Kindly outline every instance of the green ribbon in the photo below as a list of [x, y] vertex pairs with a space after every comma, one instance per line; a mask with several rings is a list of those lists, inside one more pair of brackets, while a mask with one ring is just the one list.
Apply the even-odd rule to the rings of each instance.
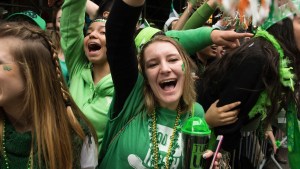
[[295, 134], [294, 136], [295, 130], [299, 130], [296, 107], [295, 103], [291, 103], [288, 105], [287, 114], [286, 112], [287, 121], [286, 126], [287, 124], [287, 135], [288, 151], [291, 152], [293, 151], [295, 144]]

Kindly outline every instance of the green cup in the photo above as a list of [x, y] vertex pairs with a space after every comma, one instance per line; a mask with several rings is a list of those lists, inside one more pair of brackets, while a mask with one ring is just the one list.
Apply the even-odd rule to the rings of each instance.
[[203, 152], [207, 149], [208, 143], [210, 137], [211, 131], [209, 127], [203, 118], [197, 117], [190, 117], [185, 123], [182, 128], [182, 137], [184, 145], [183, 150], [183, 168], [186, 169], [200, 169], [204, 167], [205, 163], [204, 164], [204, 159], [202, 158]]

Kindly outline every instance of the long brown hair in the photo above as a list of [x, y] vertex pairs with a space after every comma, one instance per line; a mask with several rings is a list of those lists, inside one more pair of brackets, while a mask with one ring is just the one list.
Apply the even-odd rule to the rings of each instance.
[[144, 92], [145, 98], [145, 105], [148, 113], [149, 113], [153, 112], [158, 103], [157, 102], [150, 85], [147, 84], [147, 77], [145, 73], [145, 50], [149, 45], [154, 43], [157, 42], [167, 42], [172, 44], [178, 51], [185, 67], [185, 77], [184, 84], [183, 88], [184, 88], [182, 96], [180, 99], [179, 107], [182, 112], [186, 112], [191, 110], [192, 106], [196, 99], [195, 83], [192, 74], [196, 69], [196, 67], [194, 63], [190, 58], [183, 48], [174, 40], [173, 39], [163, 35], [157, 35], [143, 46], [139, 56], [139, 62], [140, 68], [142, 73], [145, 78]]
[[[94, 130], [84, 116], [71, 97], [65, 84], [64, 83], [58, 59], [56, 50], [50, 39], [46, 35], [44, 31], [30, 25], [11, 22], [12, 23], [2, 23], [0, 26], [0, 38], [10, 38], [16, 40], [17, 44], [16, 47], [10, 47], [10, 53], [14, 58], [19, 67], [25, 82], [24, 105], [23, 112], [29, 112], [29, 117], [32, 124], [32, 140], [35, 140], [33, 146], [37, 147], [38, 159], [38, 164], [34, 163], [32, 165], [46, 165], [46, 168], [53, 169], [61, 168], [66, 169], [70, 169], [74, 168], [74, 164], [80, 161], [73, 161], [78, 154], [74, 154], [74, 150], [79, 147], [73, 147], [72, 142], [77, 137], [83, 141], [86, 136], [86, 132], [82, 126], [83, 125], [96, 137]], [[4, 118], [0, 116], [0, 132], [3, 133]], [[5, 113], [1, 108], [0, 113]], [[2, 141], [2, 135], [0, 135], [0, 140]], [[81, 146], [78, 150], [81, 151]]]

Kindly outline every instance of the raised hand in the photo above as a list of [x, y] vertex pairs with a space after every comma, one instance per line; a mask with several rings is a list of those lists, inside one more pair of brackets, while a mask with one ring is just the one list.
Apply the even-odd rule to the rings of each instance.
[[232, 30], [223, 31], [221, 30], [213, 30], [211, 33], [211, 38], [213, 43], [217, 45], [224, 46], [231, 48], [234, 48], [240, 46], [239, 39], [242, 38], [249, 37], [253, 37], [253, 34], [251, 33], [239, 33], [235, 32]]

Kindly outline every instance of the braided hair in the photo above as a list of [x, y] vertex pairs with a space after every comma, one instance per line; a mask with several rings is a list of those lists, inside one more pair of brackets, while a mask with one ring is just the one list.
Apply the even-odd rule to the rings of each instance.
[[[25, 82], [24, 95], [20, 96], [23, 100], [24, 104], [23, 109], [20, 113], [24, 113], [31, 123], [32, 129], [32, 137], [35, 141], [33, 146], [37, 147], [38, 157], [38, 164], [32, 163], [40, 168], [43, 163], [47, 168], [52, 169], [61, 168], [68, 169], [77, 168], [79, 164], [81, 147], [75, 147], [74, 140], [80, 142], [80, 146], [85, 138], [88, 132], [91, 132], [96, 140], [96, 136], [92, 126], [84, 116], [71, 97], [62, 75], [57, 51], [50, 38], [46, 35], [44, 31], [28, 24], [23, 24], [14, 22], [0, 24], [0, 39], [7, 39], [15, 41], [15, 46], [10, 45], [10, 54], [13, 56], [16, 63], [20, 68], [22, 76]], [[0, 117], [0, 133], [3, 129], [3, 125], [4, 117]]]

